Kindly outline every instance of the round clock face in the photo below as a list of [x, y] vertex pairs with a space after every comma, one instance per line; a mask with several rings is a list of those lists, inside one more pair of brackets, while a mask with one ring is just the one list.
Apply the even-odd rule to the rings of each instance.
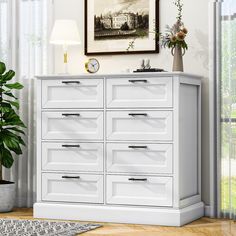
[[95, 73], [99, 70], [100, 66], [98, 60], [94, 58], [91, 58], [85, 65], [86, 70], [90, 73]]

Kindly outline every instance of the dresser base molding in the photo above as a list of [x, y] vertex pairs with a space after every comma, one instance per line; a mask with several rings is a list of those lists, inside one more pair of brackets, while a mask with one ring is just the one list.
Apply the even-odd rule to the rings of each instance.
[[34, 218], [43, 218], [65, 220], [78, 220], [82, 221], [105, 222], [116, 223], [139, 224], [155, 225], [172, 226], [181, 226], [200, 218], [204, 215], [204, 204], [202, 202], [186, 207], [182, 209], [152, 208], [131, 207], [101, 206], [97, 206], [72, 204], [42, 203], [34, 203]]

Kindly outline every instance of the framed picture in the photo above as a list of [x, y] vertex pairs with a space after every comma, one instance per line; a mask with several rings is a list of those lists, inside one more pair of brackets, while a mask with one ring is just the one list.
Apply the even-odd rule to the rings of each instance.
[[[96, 55], [117, 54], [121, 54], [128, 53], [126, 54], [149, 53], [158, 53], [159, 51], [158, 37], [156, 37], [155, 31], [159, 33], [159, 0], [85, 0], [85, 55]], [[133, 47], [129, 47], [130, 43], [133, 43]]]

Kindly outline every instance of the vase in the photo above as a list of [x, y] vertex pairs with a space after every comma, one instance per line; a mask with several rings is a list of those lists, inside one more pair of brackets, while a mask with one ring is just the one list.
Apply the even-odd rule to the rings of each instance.
[[12, 182], [6, 181], [0, 181], [0, 213], [7, 212], [13, 211], [12, 210], [14, 206], [16, 193], [16, 184]]
[[173, 61], [173, 67], [172, 71], [177, 71], [182, 72], [184, 71], [183, 64], [183, 56], [185, 53], [185, 49], [183, 52], [181, 47], [177, 45], [178, 46], [173, 47], [171, 51], [172, 54], [174, 58]]

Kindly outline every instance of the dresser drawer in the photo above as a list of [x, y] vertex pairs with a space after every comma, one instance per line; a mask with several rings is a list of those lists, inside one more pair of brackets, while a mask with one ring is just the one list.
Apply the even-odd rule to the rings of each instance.
[[63, 80], [42, 80], [42, 108], [99, 108], [103, 107], [103, 79], [74, 79], [72, 80], [67, 79]]
[[42, 139], [46, 139], [50, 140], [55, 139], [55, 140], [60, 139], [68, 140], [77, 139], [92, 140], [90, 139], [99, 140], [103, 140], [103, 112], [88, 112], [74, 111], [70, 112], [66, 111], [66, 112], [60, 111], [62, 112], [42, 112]]
[[85, 171], [83, 172], [91, 171], [103, 171], [103, 143], [47, 143], [43, 142], [42, 145], [42, 169], [49, 171]]
[[139, 107], [143, 108], [148, 107], [152, 108], [159, 107], [172, 107], [172, 77], [166, 77], [164, 78], [141, 78], [113, 79], [107, 80], [107, 108], [120, 108]]
[[96, 175], [74, 174], [62, 174], [46, 173], [42, 173], [42, 201], [53, 201], [74, 202], [103, 203], [103, 175]]
[[111, 175], [107, 177], [107, 203], [110, 204], [138, 205], [163, 206], [167, 206], [172, 207], [172, 194], [173, 190], [172, 183], [172, 177], [157, 177], [137, 176], [115, 176]]
[[151, 173], [156, 174], [161, 173], [165, 173], [172, 174], [172, 144], [137, 144], [131, 143], [127, 144], [115, 143], [108, 143], [107, 146], [107, 172], [130, 173]]
[[109, 111], [107, 114], [107, 134], [106, 136], [108, 140], [156, 140], [154, 141], [161, 140], [172, 140], [172, 122], [173, 124], [172, 115], [172, 111], [121, 111], [117, 112]]

